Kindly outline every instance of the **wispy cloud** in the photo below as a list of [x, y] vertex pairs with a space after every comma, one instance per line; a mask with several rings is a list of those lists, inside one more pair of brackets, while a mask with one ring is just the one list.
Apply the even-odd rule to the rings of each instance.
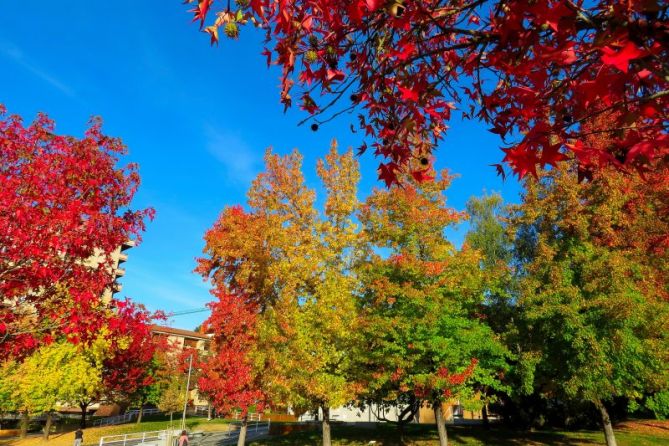
[[207, 126], [205, 130], [207, 138], [206, 146], [209, 153], [217, 159], [223, 165], [227, 179], [232, 183], [243, 184], [247, 184], [252, 181], [260, 170], [262, 165], [262, 159], [258, 152], [254, 151], [238, 134], [218, 130], [211, 126]]
[[195, 286], [196, 275], [184, 275], [164, 273], [157, 275], [140, 267], [128, 268], [127, 276], [123, 278], [121, 282], [134, 282], [133, 289], [138, 290], [141, 296], [129, 296], [153, 309], [160, 309], [168, 311], [181, 310], [202, 307], [211, 300], [210, 294], [204, 289], [199, 286]]
[[19, 48], [14, 45], [3, 42], [0, 46], [0, 52], [20, 66], [31, 73], [35, 76], [49, 84], [64, 94], [71, 97], [75, 97], [76, 95], [73, 89], [53, 76], [29, 59]]

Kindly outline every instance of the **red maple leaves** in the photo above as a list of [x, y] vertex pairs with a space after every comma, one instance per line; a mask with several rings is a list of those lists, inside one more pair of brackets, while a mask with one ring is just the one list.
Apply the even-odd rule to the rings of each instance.
[[[612, 142], [605, 157], [583, 145], [578, 161], [585, 158], [595, 161], [599, 167], [611, 164], [618, 168], [641, 167], [639, 157], [615, 163], [616, 155], [644, 141], [644, 158], [667, 159], [669, 148], [662, 137], [667, 135], [669, 77], [665, 61], [669, 58], [666, 36], [669, 32], [667, 5], [663, 2], [622, 2], [603, 0], [587, 3], [564, 0], [533, 1], [525, 0], [468, 2], [463, 0], [378, 1], [366, 0], [326, 0], [308, 1], [259, 0], [219, 12], [212, 26], [253, 23], [266, 29], [268, 45], [264, 53], [283, 68], [281, 100], [288, 107], [291, 103], [291, 90], [296, 87], [311, 92], [319, 88], [324, 96], [321, 103], [310, 103], [305, 109], [316, 123], [353, 108], [360, 109], [360, 127], [372, 141], [361, 145], [361, 151], [369, 145], [387, 166], [379, 170], [384, 181], [396, 182], [400, 172], [416, 169], [412, 160], [428, 156], [444, 136], [451, 113], [443, 104], [458, 103], [465, 117], [482, 119], [505, 141], [506, 161], [518, 175], [533, 174], [537, 168], [577, 154], [570, 150], [585, 137], [581, 124], [605, 112], [620, 111], [618, 119], [597, 130], [606, 134]], [[210, 2], [201, 0], [193, 11], [197, 20], [205, 19]], [[637, 135], [631, 140], [619, 130], [630, 129]], [[543, 127], [529, 138], [525, 135], [537, 126]]]
[[152, 215], [152, 210], [133, 211], [128, 208], [139, 183], [135, 165], [117, 169], [118, 157], [126, 151], [121, 141], [102, 134], [100, 120], [94, 120], [82, 139], [55, 134], [55, 125], [44, 115], [40, 115], [31, 125], [25, 126], [18, 116], [4, 116], [4, 108], [0, 107], [0, 282], [0, 321], [0, 358], [10, 355], [26, 355], [42, 342], [50, 342], [55, 335], [63, 335], [74, 342], [89, 340], [106, 322], [107, 305], [102, 302], [102, 294], [113, 284], [112, 254], [120, 245], [132, 237], [137, 238], [144, 227], [143, 218]]
[[127, 300], [112, 302], [113, 311], [109, 312], [105, 322], [106, 336], [110, 343], [110, 350], [104, 364], [104, 370], [103, 377], [106, 391], [111, 395], [131, 396], [151, 384], [154, 380], [149, 366], [157, 349], [157, 345], [151, 333], [151, 324], [155, 318], [142, 307]]
[[234, 294], [218, 289], [213, 293], [218, 299], [209, 305], [213, 312], [204, 325], [204, 331], [214, 333], [211, 346], [212, 356], [200, 358], [201, 375], [198, 381], [198, 388], [219, 412], [228, 413], [237, 408], [245, 415], [251, 406], [260, 412], [264, 408], [265, 398], [257, 381], [259, 377], [255, 376], [248, 354], [254, 342], [257, 311], [255, 304], [247, 299], [241, 294]]

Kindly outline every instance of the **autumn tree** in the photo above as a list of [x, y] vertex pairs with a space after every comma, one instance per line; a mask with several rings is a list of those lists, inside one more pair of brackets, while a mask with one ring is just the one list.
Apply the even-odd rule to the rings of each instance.
[[258, 311], [257, 307], [242, 296], [230, 294], [219, 288], [212, 291], [218, 299], [210, 304], [211, 316], [204, 322], [203, 329], [213, 334], [210, 346], [211, 354], [199, 359], [200, 376], [198, 380], [198, 389], [219, 412], [230, 413], [234, 410], [241, 410], [242, 422], [237, 445], [244, 446], [246, 437], [249, 410], [262, 411], [266, 400], [261, 383], [262, 378], [254, 367], [248, 354], [257, 340], [256, 330]]
[[356, 163], [351, 152], [339, 155], [334, 145], [325, 160], [319, 163], [318, 169], [326, 194], [324, 213], [320, 214], [315, 207], [315, 192], [306, 187], [301, 169], [301, 156], [296, 152], [283, 157], [267, 152], [266, 171], [259, 175], [248, 194], [248, 212], [239, 207], [226, 209], [217, 223], [206, 235], [205, 257], [200, 264], [200, 271], [211, 277], [216, 288], [246, 302], [250, 312], [255, 307], [258, 314], [257, 339], [249, 354], [258, 370], [263, 373], [263, 388], [275, 404], [283, 403], [300, 410], [320, 408], [323, 412], [323, 444], [330, 445], [329, 410], [355, 398], [357, 387], [351, 375], [351, 358], [346, 353], [356, 341], [356, 311], [355, 300], [356, 282], [352, 267], [358, 256], [356, 231], [353, 216], [357, 206], [356, 189], [359, 176]]
[[62, 382], [64, 377], [62, 372], [67, 366], [66, 362], [69, 358], [70, 349], [60, 344], [52, 344], [36, 351], [21, 364], [13, 377], [14, 385], [13, 396], [26, 414], [31, 415], [45, 414], [46, 418], [43, 434], [43, 439], [48, 441], [52, 420], [52, 415], [58, 404], [65, 400], [66, 395], [63, 391]]
[[0, 107], [0, 252], [0, 296], [0, 358], [11, 356], [24, 356], [43, 343], [50, 343], [57, 335], [64, 334], [73, 342], [90, 341], [105, 323], [99, 315], [107, 306], [101, 300], [102, 292], [113, 285], [112, 253], [129, 238], [137, 238], [144, 227], [144, 218], [153, 214], [151, 210], [134, 211], [128, 208], [140, 181], [136, 166], [116, 167], [120, 156], [126, 152], [121, 140], [103, 135], [100, 120], [94, 119], [82, 138], [55, 134], [54, 122], [41, 113], [32, 124], [26, 126], [18, 116], [6, 116], [4, 107]]
[[[89, 347], [79, 346], [62, 341], [41, 347], [19, 364], [12, 378], [14, 383], [12, 395], [19, 410], [29, 416], [42, 414], [46, 414], [46, 424], [44, 428], [44, 439], [48, 440], [53, 413], [60, 404], [75, 403], [86, 401], [103, 390], [103, 378], [102, 363], [110, 344], [100, 337]], [[84, 422], [82, 413], [82, 426]]]
[[163, 412], [169, 413], [170, 419], [170, 425], [172, 425], [174, 412], [178, 412], [182, 410], [186, 401], [185, 393], [186, 389], [186, 382], [181, 375], [174, 374], [167, 382], [166, 385], [159, 398], [157, 404], [158, 409]]
[[151, 385], [155, 382], [158, 365], [154, 360], [159, 347], [164, 350], [168, 347], [152, 337], [151, 326], [156, 319], [156, 315], [151, 314], [141, 305], [136, 304], [128, 300], [112, 300], [111, 305], [113, 310], [107, 312], [107, 319], [104, 329], [105, 336], [109, 344], [108, 353], [103, 362], [103, 377], [105, 392], [105, 399], [116, 401], [137, 400], [141, 409], [137, 418], [141, 420], [143, 404], [147, 401], [152, 390]]
[[[445, 237], [445, 230], [465, 217], [446, 205], [445, 192], [452, 178], [444, 174], [433, 182], [420, 184], [408, 179], [404, 187], [374, 191], [363, 206], [360, 219], [373, 247], [370, 262], [364, 266], [365, 290], [362, 300], [363, 337], [366, 341], [359, 353], [367, 370], [369, 391], [383, 399], [397, 399], [406, 394], [420, 406], [424, 401], [434, 409], [441, 446], [448, 445], [442, 405], [452, 399], [473, 400], [475, 390], [485, 386], [501, 389], [500, 376], [506, 368], [507, 351], [498, 337], [482, 318], [485, 293], [480, 253], [465, 245], [459, 250]], [[386, 249], [388, 256], [380, 255]]]
[[[526, 343], [539, 357], [534, 374], [534, 386], [540, 393], [589, 402], [600, 411], [607, 445], [617, 444], [606, 404], [616, 397], [639, 400], [645, 392], [664, 390], [668, 381], [669, 338], [667, 334], [669, 319], [666, 277], [661, 265], [645, 247], [649, 235], [634, 232], [650, 222], [641, 217], [649, 210], [650, 203], [643, 203], [644, 212], [626, 212], [627, 206], [634, 205], [634, 178], [614, 171], [601, 171], [589, 181], [578, 183], [577, 169], [571, 165], [542, 173], [539, 180], [528, 179], [522, 204], [515, 208], [511, 221], [512, 227], [523, 243], [519, 247], [520, 285], [518, 305], [531, 329], [525, 335]], [[615, 183], [626, 187], [612, 187]]]
[[[17, 378], [16, 373], [19, 365], [13, 360], [7, 360], [0, 363], [0, 414], [15, 412], [18, 412], [20, 408], [20, 404], [15, 397], [15, 382]], [[27, 417], [22, 413], [21, 434], [22, 439], [27, 433], [27, 422], [24, 422]]]
[[5, 361], [0, 364], [0, 429], [2, 429], [2, 421], [4, 418], [4, 414], [15, 411], [16, 408], [14, 399], [12, 397], [13, 381], [16, 364], [12, 361]]
[[[536, 173], [537, 166], [554, 165], [569, 153], [586, 168], [647, 169], [657, 167], [654, 161], [668, 162], [669, 142], [665, 117], [669, 114], [669, 47], [666, 43], [669, 4], [659, 0], [624, 2], [609, 0], [586, 1], [556, 0], [543, 1], [519, 0], [422, 0], [418, 1], [340, 0], [294, 1], [256, 0], [221, 3], [213, 0], [189, 0], [194, 18], [216, 43], [220, 33], [236, 40], [243, 25], [251, 24], [264, 30], [266, 37], [262, 54], [281, 68], [281, 103], [288, 107], [297, 100], [313, 130], [345, 112], [359, 111], [357, 124], [366, 138], [358, 149], [361, 153], [369, 147], [382, 159], [378, 176], [391, 185], [404, 173], [425, 174], [434, 148], [443, 137], [455, 108], [460, 107], [463, 117], [481, 119], [502, 139], [505, 163], [520, 176]], [[600, 127], [588, 129], [582, 123], [611, 111], [619, 111], [615, 119]], [[587, 144], [587, 137], [592, 131], [606, 135], [611, 143], [603, 149]]]

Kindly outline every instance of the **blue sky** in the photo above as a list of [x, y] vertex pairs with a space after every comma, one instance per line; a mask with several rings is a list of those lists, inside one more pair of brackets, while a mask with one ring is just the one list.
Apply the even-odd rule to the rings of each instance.
[[[130, 150], [124, 161], [139, 163], [142, 183], [133, 207], [154, 207], [157, 214], [155, 220], [149, 224], [142, 244], [129, 252], [122, 293], [154, 310], [177, 311], [201, 307], [210, 300], [207, 284], [192, 272], [203, 245], [202, 237], [225, 205], [243, 203], [252, 178], [261, 171], [263, 151], [271, 145], [279, 154], [298, 148], [305, 156], [306, 180], [316, 188], [315, 161], [326, 152], [333, 137], [338, 139], [340, 148], [359, 145], [360, 138], [348, 130], [354, 116], [343, 116], [313, 132], [306, 126], [295, 125], [304, 115], [297, 109], [284, 114], [278, 100], [278, 70], [266, 68], [259, 34], [243, 30], [239, 41], [223, 40], [218, 47], [209, 47], [208, 37], [193, 24], [187, 7], [178, 0], [116, 0], [112, 2], [55, 2], [42, 0], [31, 3], [29, 12], [23, 2], [5, 2], [0, 17], [0, 103], [29, 122], [39, 110], [48, 113], [57, 123], [57, 132], [81, 136], [91, 115], [103, 117], [105, 133], [122, 138]], [[437, 165], [460, 175], [448, 193], [450, 205], [461, 210], [469, 197], [487, 191], [500, 191], [507, 201], [517, 201], [519, 186], [513, 177], [503, 182], [489, 165], [502, 159], [499, 140], [481, 124], [455, 119], [437, 154]], [[380, 185], [376, 178], [377, 161], [368, 153], [361, 158], [363, 179], [360, 188], [361, 198]], [[173, 318], [172, 326], [192, 329], [206, 317], [206, 312]], [[464, 228], [451, 234], [456, 244], [462, 241]]]

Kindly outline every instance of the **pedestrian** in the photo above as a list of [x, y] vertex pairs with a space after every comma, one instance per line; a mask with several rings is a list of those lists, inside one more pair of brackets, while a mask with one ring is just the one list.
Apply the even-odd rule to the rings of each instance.
[[179, 438], [178, 442], [178, 446], [188, 446], [189, 444], [188, 436], [186, 430], [183, 430]]
[[75, 435], [74, 446], [81, 446], [83, 441], [83, 430], [80, 428], [79, 428], [75, 431]]

